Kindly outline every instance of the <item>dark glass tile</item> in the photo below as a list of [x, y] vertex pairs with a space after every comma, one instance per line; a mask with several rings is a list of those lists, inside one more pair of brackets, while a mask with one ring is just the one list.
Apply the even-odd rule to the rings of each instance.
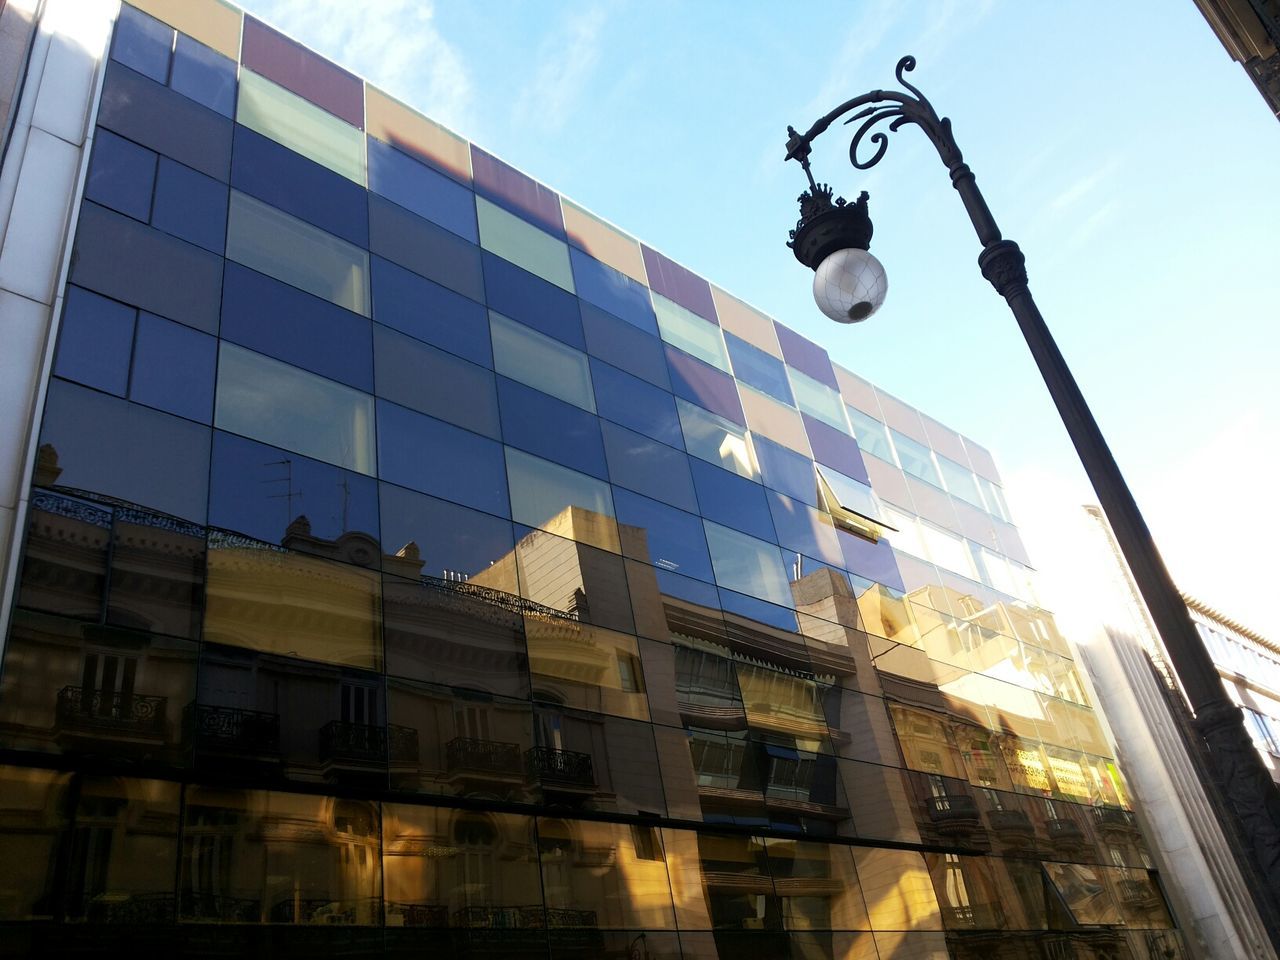
[[40, 443], [51, 446], [60, 471], [57, 481], [60, 485], [115, 497], [150, 509], [200, 523], [205, 521], [210, 432], [209, 428], [56, 379], [50, 383]]
[[237, 65], [235, 61], [179, 32], [176, 42], [170, 85], [174, 90], [201, 104], [227, 117], [233, 117], [235, 109]]
[[756, 483], [695, 458], [690, 460], [701, 516], [770, 542], [777, 542], [764, 487]]
[[745, 427], [746, 423], [734, 379], [729, 375], [667, 344], [665, 350], [673, 388], [675, 394], [735, 423]]
[[365, 566], [377, 567], [380, 563], [377, 483], [372, 478], [280, 449], [220, 431], [214, 432], [209, 502], [209, 525], [258, 540]]
[[710, 287], [707, 281], [658, 252], [642, 244], [642, 252], [650, 287], [655, 291], [691, 311], [714, 323], [718, 322]]
[[379, 475], [383, 479], [499, 516], [509, 516], [505, 462], [501, 445], [472, 433], [380, 399], [377, 404]]
[[124, 397], [127, 391], [130, 359], [132, 353], [136, 312], [133, 308], [70, 285], [66, 294], [54, 370], [54, 374]]
[[733, 370], [737, 379], [790, 406], [794, 406], [794, 400], [784, 364], [778, 359], [726, 330], [724, 335]]
[[472, 191], [451, 178], [374, 138], [367, 140], [369, 190], [385, 197], [421, 216], [450, 230], [474, 244], [479, 243], [474, 196]]
[[669, 392], [671, 386], [662, 341], [639, 330], [633, 326], [585, 302], [580, 302], [580, 311], [588, 353], [655, 385]]
[[241, 59], [243, 66], [275, 82], [360, 129], [364, 127], [364, 88], [360, 79], [250, 16], [245, 16], [242, 36]]
[[773, 442], [757, 434], [753, 438], [755, 450], [765, 486], [816, 507], [817, 503], [817, 482], [812, 461], [797, 452]]
[[687, 511], [697, 511], [697, 504], [687, 455], [683, 452], [604, 420], [600, 425], [603, 431], [610, 476], [615, 485], [625, 487]]
[[157, 156], [154, 152], [117, 136], [106, 130], [99, 129], [96, 135], [91, 162], [84, 195], [90, 199], [144, 222], [149, 221], [156, 173]]
[[370, 251], [476, 301], [484, 300], [484, 284], [479, 247], [375, 194], [368, 197], [369, 207]]
[[203, 524], [185, 523], [140, 510], [117, 508], [113, 527], [106, 623], [134, 630], [195, 640], [199, 635], [203, 602], [207, 531]]
[[108, 64], [98, 114], [98, 124], [220, 180], [227, 181], [230, 169], [233, 124], [230, 119], [201, 106], [184, 96], [116, 64]]
[[722, 621], [716, 627], [716, 621], [720, 620], [717, 588], [710, 582], [681, 575], [659, 567], [656, 572], [659, 586], [662, 595], [679, 599], [703, 608], [698, 612], [701, 625], [723, 635], [724, 629]]
[[558, 194], [472, 144], [471, 149], [473, 178], [477, 192], [561, 238], [564, 238], [564, 227]]
[[95, 205], [87, 202], [82, 207], [73, 257], [71, 279], [76, 283], [210, 333], [217, 333], [223, 258]]
[[212, 419], [217, 348], [216, 338], [145, 312], [139, 315], [130, 388], [130, 399], [207, 425]]
[[845, 569], [857, 576], [901, 592], [905, 590], [903, 578], [898, 568], [896, 557], [887, 538], [874, 542], [842, 530], [837, 532], [843, 555]]
[[783, 630], [794, 632], [798, 628], [795, 612], [788, 608], [720, 587], [718, 592], [721, 608], [728, 614], [735, 614], [748, 620]]
[[634, 377], [598, 360], [592, 359], [590, 363], [597, 411], [601, 417], [621, 424], [672, 447], [683, 449], [683, 437], [674, 399], [670, 393]]
[[158, 168], [152, 226], [218, 254], [224, 252], [229, 192], [225, 184], [162, 156]]
[[163, 85], [168, 80], [170, 56], [175, 30], [160, 21], [126, 4], [121, 7], [115, 30], [112, 58]]
[[778, 543], [785, 548], [836, 566], [842, 565], [843, 559], [835, 528], [828, 515], [800, 502], [773, 491], [766, 491]]
[[235, 132], [231, 180], [233, 186], [303, 220], [361, 246], [369, 246], [369, 233], [367, 193], [360, 185], [239, 124]]
[[598, 418], [578, 407], [506, 378], [498, 376], [498, 392], [503, 438], [507, 444], [580, 472], [604, 479], [609, 477]]
[[[16, 607], [56, 613], [64, 617], [101, 623], [107, 588], [114, 511], [106, 505], [37, 488], [32, 488], [20, 578], [15, 599]], [[15, 660], [10, 646], [4, 679], [9, 679]], [[16, 615], [10, 640], [16, 635], [18, 621]]]
[[569, 248], [575, 287], [580, 298], [654, 336], [658, 334], [657, 322], [648, 290], [643, 284], [589, 256], [576, 248]]
[[223, 293], [221, 330], [223, 338], [365, 391], [373, 391], [372, 333], [370, 320], [233, 262], [226, 263]]
[[488, 312], [482, 305], [378, 257], [371, 257], [374, 320], [475, 363], [491, 368], [493, 363]]
[[851, 437], [841, 431], [806, 414], [802, 414], [803, 421], [816, 461], [869, 485], [870, 481], [857, 442]]
[[498, 405], [493, 372], [378, 324], [374, 329], [375, 377], [377, 395], [427, 414], [496, 439], [500, 437]]
[[485, 250], [483, 255], [485, 288], [490, 309], [520, 322], [579, 350], [585, 350], [579, 303], [574, 295], [534, 275]]
[[[385, 572], [407, 577], [426, 576], [460, 582], [477, 576], [479, 582], [486, 582], [483, 574], [496, 564], [512, 561], [514, 546], [512, 525], [509, 521], [383, 482], [379, 495]], [[500, 586], [495, 580], [490, 586]]]
[[774, 326], [782, 352], [787, 364], [835, 390], [839, 391], [839, 385], [826, 350], [775, 321]]
[[[701, 519], [694, 515], [624, 489], [614, 489], [614, 501], [618, 522], [622, 525], [621, 538], [624, 556], [647, 563], [666, 571], [708, 582], [715, 582]], [[639, 534], [628, 531], [625, 527], [635, 527]]]

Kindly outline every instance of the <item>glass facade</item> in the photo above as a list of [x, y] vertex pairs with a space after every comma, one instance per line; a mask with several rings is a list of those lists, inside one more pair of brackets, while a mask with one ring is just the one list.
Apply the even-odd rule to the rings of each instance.
[[833, 366], [825, 351], [246, 14], [238, 64], [226, 56], [229, 8], [215, 0], [123, 6], [111, 47], [46, 405], [0, 684], [0, 937], [27, 955], [141, 947], [199, 956], [258, 955], [865, 960], [1178, 956], [1179, 941], [1124, 784], [1062, 636], [1035, 598], [1033, 578], [987, 453], [955, 436], [933, 448], [916, 412]]

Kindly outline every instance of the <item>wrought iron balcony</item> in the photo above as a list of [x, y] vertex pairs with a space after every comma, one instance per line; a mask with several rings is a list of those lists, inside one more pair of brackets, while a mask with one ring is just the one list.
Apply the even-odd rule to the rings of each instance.
[[1030, 841], [1036, 836], [1034, 826], [1027, 814], [1019, 810], [989, 810], [986, 815], [991, 828], [1003, 840], [1007, 842]]
[[278, 714], [239, 708], [197, 704], [190, 704], [184, 713], [184, 734], [186, 739], [202, 747], [261, 755], [273, 755], [279, 753], [280, 719]]
[[960, 906], [948, 906], [942, 908], [944, 924], [948, 929], [1001, 929], [1005, 923], [1002, 907], [996, 903], [990, 904], [972, 904]]
[[1051, 841], [1067, 846], [1084, 844], [1085, 839], [1083, 830], [1074, 820], [1063, 818], [1056, 818], [1045, 821], [1046, 830]]
[[579, 787], [594, 788], [596, 784], [591, 756], [585, 753], [541, 747], [534, 747], [526, 752], [526, 769], [531, 779], [547, 785], [561, 785]]
[[932, 796], [927, 799], [927, 807], [929, 818], [938, 828], [940, 832], [962, 832], [974, 830], [980, 826], [979, 812], [973, 797], [967, 794], [948, 794], [939, 796]]
[[1118, 885], [1120, 899], [1125, 906], [1136, 908], [1143, 908], [1153, 906], [1158, 903], [1158, 898], [1151, 884], [1142, 880], [1128, 879], [1121, 879]]
[[458, 909], [453, 913], [453, 926], [474, 929], [479, 928], [498, 929], [586, 928], [598, 927], [597, 911], [579, 909], [545, 908], [540, 905], [527, 906], [475, 906]]
[[388, 918], [399, 917], [404, 926], [441, 928], [449, 926], [449, 911], [447, 906], [440, 904], [401, 903], [388, 901], [385, 905], [385, 912]]
[[521, 777], [519, 744], [460, 737], [450, 740], [446, 745], [446, 766], [449, 773], [487, 773]]
[[414, 728], [391, 724], [384, 726], [332, 721], [319, 730], [319, 755], [322, 762], [351, 762], [363, 764], [416, 763], [419, 757], [418, 731]]
[[1132, 812], [1116, 806], [1100, 806], [1093, 809], [1095, 820], [1099, 827], [1105, 831], [1136, 832], [1137, 828], [1136, 820]]
[[167, 698], [105, 691], [66, 685], [57, 694], [55, 717], [59, 729], [94, 733], [158, 737], [164, 737]]

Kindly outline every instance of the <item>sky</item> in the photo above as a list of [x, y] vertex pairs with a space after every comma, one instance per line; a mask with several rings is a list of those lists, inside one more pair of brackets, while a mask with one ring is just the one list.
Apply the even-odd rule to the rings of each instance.
[[894, 64], [907, 53], [919, 60], [911, 79], [946, 117], [1004, 234], [1026, 253], [1032, 291], [1111, 447], [1180, 587], [1280, 643], [1280, 598], [1270, 597], [1280, 523], [1273, 504], [1280, 467], [1280, 272], [1278, 256], [1280, 124], [1189, 0], [1054, 3], [1019, 0], [865, 0], [787, 5], [748, 0], [563, 0], [557, 3], [509, 0], [244, 0], [246, 8], [825, 347], [833, 359], [989, 448], [994, 454], [1033, 558], [1052, 561], [1054, 525], [1093, 496], [1008, 309], [977, 271], [978, 242], [935, 150], [912, 126], [893, 134], [883, 162], [864, 173], [848, 163], [849, 127], [835, 126], [814, 144], [814, 175], [851, 199], [867, 189], [876, 233], [871, 248], [889, 273], [889, 298], [872, 320], [849, 328], [830, 323], [811, 302], [811, 274], [784, 245], [805, 180], [799, 166], [782, 162], [788, 123], [802, 130], [830, 109], [869, 89], [894, 87]]

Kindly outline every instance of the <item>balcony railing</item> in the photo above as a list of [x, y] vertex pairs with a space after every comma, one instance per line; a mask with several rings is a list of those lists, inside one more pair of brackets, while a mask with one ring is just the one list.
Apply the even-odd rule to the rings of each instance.
[[525, 752], [527, 771], [531, 779], [550, 784], [560, 784], [593, 788], [596, 784], [591, 755], [584, 753], [540, 747], [535, 747]]
[[449, 773], [468, 772], [478, 772], [521, 776], [519, 744], [460, 737], [450, 740], [446, 745], [446, 765]]
[[1082, 829], [1074, 820], [1062, 818], [1048, 819], [1045, 825], [1050, 840], [1067, 845], [1083, 843], [1085, 838]]
[[927, 798], [927, 809], [930, 820], [942, 831], [961, 831], [976, 829], [980, 823], [979, 813], [974, 799], [966, 794], [940, 795]]
[[598, 926], [597, 912], [591, 910], [551, 908], [534, 905], [530, 906], [479, 906], [465, 907], [455, 911], [453, 915], [453, 926], [474, 929], [541, 929], [545, 927], [560, 928], [593, 928]]
[[275, 754], [279, 752], [280, 730], [280, 719], [278, 714], [238, 708], [198, 704], [190, 704], [184, 713], [184, 732], [188, 740], [196, 742], [200, 746], [256, 754]]
[[162, 737], [164, 733], [167, 698], [105, 691], [74, 686], [66, 686], [57, 693], [56, 719], [60, 729]]
[[998, 904], [970, 904], [961, 906], [949, 906], [942, 909], [944, 924], [948, 929], [998, 929], [1004, 926], [1003, 908]]
[[989, 810], [986, 815], [991, 828], [1002, 838], [1032, 839], [1035, 834], [1034, 826], [1027, 814], [1019, 810]]
[[1103, 830], [1137, 831], [1137, 826], [1133, 812], [1114, 806], [1100, 806], [1093, 809], [1093, 814], [1097, 823]]
[[1130, 907], [1144, 907], [1153, 905], [1158, 902], [1154, 888], [1148, 883], [1140, 880], [1124, 879], [1118, 883], [1120, 898], [1123, 904]]
[[319, 730], [319, 754], [322, 761], [354, 762], [370, 764], [385, 763], [416, 763], [419, 756], [418, 731], [414, 728], [391, 724], [384, 726], [332, 721]]

